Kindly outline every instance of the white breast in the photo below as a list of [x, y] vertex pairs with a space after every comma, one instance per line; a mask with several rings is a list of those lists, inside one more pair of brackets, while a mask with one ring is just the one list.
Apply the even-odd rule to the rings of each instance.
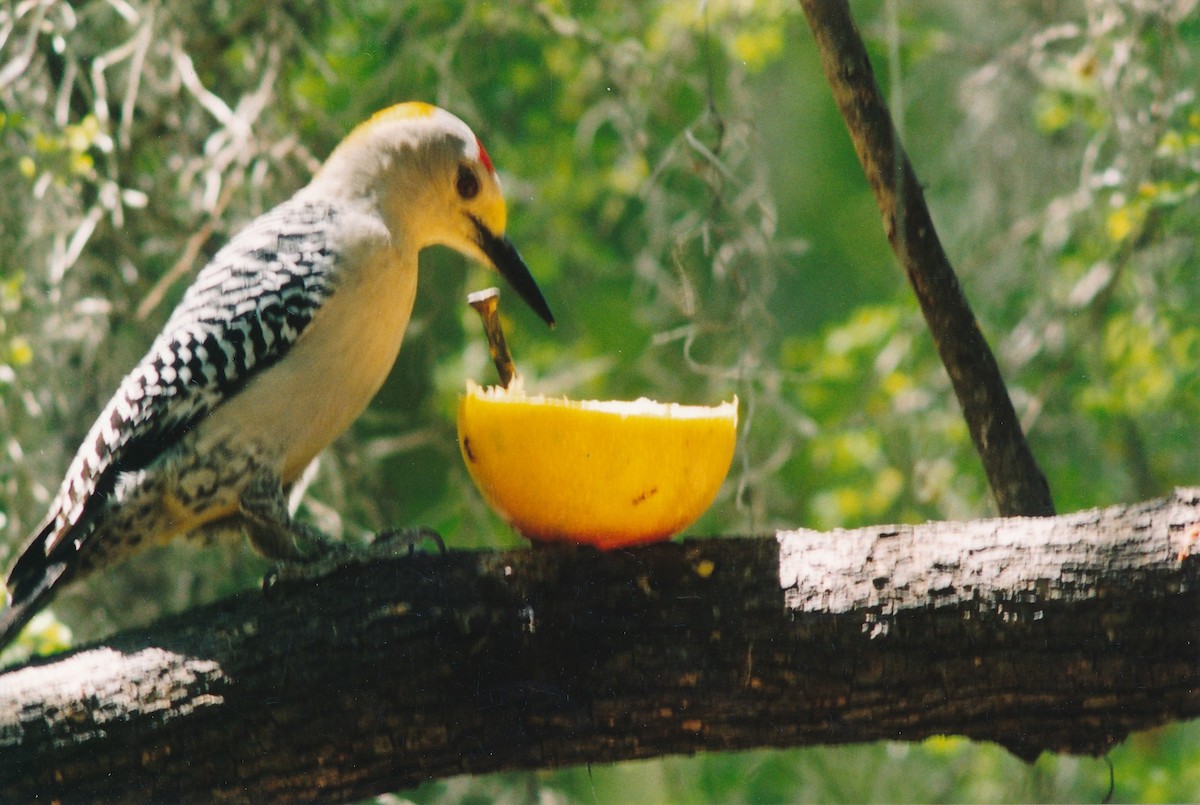
[[317, 313], [285, 357], [249, 381], [234, 397], [224, 402], [196, 428], [198, 445], [220, 441], [233, 445], [245, 443], [248, 449], [262, 450], [276, 461], [284, 485], [294, 480], [315, 456], [350, 426], [376, 394], [394, 365], [413, 307], [417, 278], [417, 255], [404, 255], [388, 247], [358, 257], [354, 271], [345, 273], [336, 291]]

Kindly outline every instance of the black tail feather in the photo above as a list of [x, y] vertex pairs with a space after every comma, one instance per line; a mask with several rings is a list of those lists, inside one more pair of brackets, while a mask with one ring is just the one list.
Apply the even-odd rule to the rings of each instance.
[[47, 556], [46, 550], [47, 540], [54, 528], [54, 520], [44, 523], [29, 541], [10, 572], [7, 581], [9, 605], [0, 615], [0, 650], [13, 640], [34, 615], [47, 604], [72, 566], [71, 558], [75, 551], [74, 542], [69, 539], [59, 539]]
[[14, 639], [25, 625], [34, 617], [49, 600], [55, 591], [56, 584], [66, 570], [66, 564], [57, 563], [48, 567], [43, 581], [33, 589], [32, 596], [13, 600], [5, 610], [0, 613], [0, 650]]

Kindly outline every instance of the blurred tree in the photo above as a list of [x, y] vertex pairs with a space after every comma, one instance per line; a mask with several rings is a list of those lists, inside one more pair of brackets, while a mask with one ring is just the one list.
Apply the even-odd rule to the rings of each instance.
[[[797, 8], [792, 3], [685, 0], [428, 4], [390, 0], [266, 4], [12, 1], [0, 5], [0, 202], [9, 213], [0, 224], [0, 559], [9, 558], [38, 518], [93, 415], [149, 342], [194, 272], [241, 224], [296, 189], [344, 132], [379, 106], [419, 97], [453, 108], [485, 137], [511, 197], [510, 227], [562, 320], [548, 335], [513, 304], [509, 339], [530, 383], [550, 393], [713, 402], [737, 392], [743, 403], [739, 455], [724, 494], [694, 532], [733, 533], [799, 524], [820, 527], [988, 515], [991, 504], [961, 416], [887, 243]], [[992, 343], [1061, 511], [1152, 496], [1193, 480], [1191, 454], [1200, 432], [1200, 284], [1196, 277], [1200, 181], [1199, 27], [1195, 0], [1014, 2], [979, 11], [951, 0], [854, 4], [952, 260]], [[455, 546], [518, 544], [473, 492], [457, 457], [451, 412], [464, 377], [487, 377], [486, 351], [462, 296], [485, 280], [454, 255], [426, 254], [416, 315], [395, 373], [366, 417], [325, 457], [301, 515], [351, 540], [382, 525], [433, 525]], [[922, 745], [715, 757], [431, 785], [411, 794], [418, 800], [588, 798], [637, 790], [667, 800], [1097, 798], [1108, 785], [1103, 763], [1049, 758], [1027, 771], [996, 750], [952, 740]], [[254, 584], [263, 566], [239, 545], [220, 550], [171, 549], [120, 569], [62, 599], [56, 613], [87, 636]], [[1114, 754], [1119, 796], [1145, 800], [1200, 798], [1194, 725], [1142, 736]]]

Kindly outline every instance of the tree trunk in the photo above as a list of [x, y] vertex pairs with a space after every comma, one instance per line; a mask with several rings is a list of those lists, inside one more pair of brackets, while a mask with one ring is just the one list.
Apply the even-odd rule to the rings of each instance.
[[796, 531], [765, 538], [691, 540], [606, 553], [566, 546], [523, 551], [420, 555], [347, 568], [316, 582], [292, 582], [253, 592], [0, 675], [0, 800], [339, 801], [402, 788], [442, 776], [765, 746], [799, 746], [958, 734], [999, 742], [1026, 759], [1044, 750], [1101, 754], [1133, 730], [1200, 715], [1200, 558], [1192, 554], [1200, 523], [1200, 488], [1160, 500], [1057, 517], [878, 527], [827, 533]]

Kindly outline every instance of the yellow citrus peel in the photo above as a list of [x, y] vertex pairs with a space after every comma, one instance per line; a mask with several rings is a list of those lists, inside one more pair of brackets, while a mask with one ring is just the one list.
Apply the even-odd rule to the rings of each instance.
[[518, 376], [508, 388], [482, 387], [469, 381], [458, 407], [459, 446], [469, 473], [488, 503], [524, 536], [540, 541], [565, 541], [611, 548], [668, 539], [695, 521], [713, 501], [730, 467], [736, 439], [737, 399], [713, 407], [691, 406], [650, 401], [578, 401], [525, 394]]

